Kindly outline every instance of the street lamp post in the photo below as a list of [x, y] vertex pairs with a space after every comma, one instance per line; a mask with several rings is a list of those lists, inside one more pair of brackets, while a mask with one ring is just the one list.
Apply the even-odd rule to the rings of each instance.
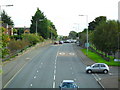
[[2, 22], [1, 11], [1, 7], [6, 6], [4, 7], [9, 7], [14, 5], [0, 5], [0, 29], [2, 26]]
[[[88, 49], [89, 45], [88, 40], [88, 29], [87, 30], [86, 28], [87, 32], [86, 34], [87, 34], [86, 38], [87, 42], [86, 46], [87, 48], [87, 56], [88, 54]], [[81, 16], [86, 16], [86, 24], [87, 28], [88, 28], [88, 15], [78, 15]]]
[[40, 19], [37, 21], [36, 19], [36, 35], [37, 37], [37, 32], [38, 21], [44, 21], [42, 20], [44, 19]]

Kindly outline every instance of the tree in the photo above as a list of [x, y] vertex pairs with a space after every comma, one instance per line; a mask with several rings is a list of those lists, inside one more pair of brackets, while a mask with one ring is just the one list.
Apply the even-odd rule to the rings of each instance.
[[89, 31], [94, 30], [95, 30], [96, 26], [98, 26], [100, 23], [105, 21], [106, 23], [107, 18], [104, 16], [100, 16], [96, 18], [91, 22], [89, 24], [88, 29]]
[[14, 25], [13, 21], [12, 21], [10, 16], [7, 15], [5, 11], [3, 11], [1, 15], [1, 20], [2, 18], [3, 23], [13, 26]]
[[74, 31], [70, 31], [69, 36], [68, 37], [72, 39], [76, 39], [77, 35], [77, 32]]
[[93, 36], [93, 43], [96, 47], [98, 49], [104, 52], [105, 52], [106, 56], [109, 52], [113, 52], [115, 55], [115, 51], [116, 52], [118, 48], [117, 49], [118, 45], [118, 37], [120, 30], [119, 28], [118, 30], [118, 25], [119, 27], [120, 23], [117, 23], [119, 22], [112, 20], [108, 20], [110, 21], [100, 23], [95, 29]]
[[[37, 29], [37, 33], [43, 37], [43, 38], [47, 39], [49, 36], [47, 24], [47, 19], [44, 15], [43, 12], [40, 11], [38, 7], [37, 10], [34, 16], [32, 16], [32, 20], [31, 21], [32, 23], [30, 27], [30, 32], [32, 33], [36, 33], [36, 27]], [[37, 23], [37, 28], [36, 26]]]

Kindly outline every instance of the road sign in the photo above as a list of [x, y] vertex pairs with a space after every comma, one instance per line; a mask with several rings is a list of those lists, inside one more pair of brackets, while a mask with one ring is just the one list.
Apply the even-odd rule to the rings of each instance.
[[85, 47], [89, 47], [89, 43], [85, 43]]

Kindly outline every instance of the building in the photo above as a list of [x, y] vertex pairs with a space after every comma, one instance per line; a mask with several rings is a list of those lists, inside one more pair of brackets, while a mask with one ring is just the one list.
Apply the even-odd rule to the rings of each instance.
[[6, 30], [4, 33], [11, 36], [13, 35], [13, 27], [12, 26], [5, 23], [2, 24], [2, 25]]

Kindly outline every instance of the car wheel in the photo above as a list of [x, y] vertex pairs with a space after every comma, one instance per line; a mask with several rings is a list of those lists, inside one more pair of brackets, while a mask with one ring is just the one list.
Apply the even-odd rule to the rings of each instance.
[[106, 74], [108, 73], [108, 70], [106, 70], [102, 71]]
[[89, 74], [92, 73], [92, 70], [87, 70], [87, 74], [88, 72]]

